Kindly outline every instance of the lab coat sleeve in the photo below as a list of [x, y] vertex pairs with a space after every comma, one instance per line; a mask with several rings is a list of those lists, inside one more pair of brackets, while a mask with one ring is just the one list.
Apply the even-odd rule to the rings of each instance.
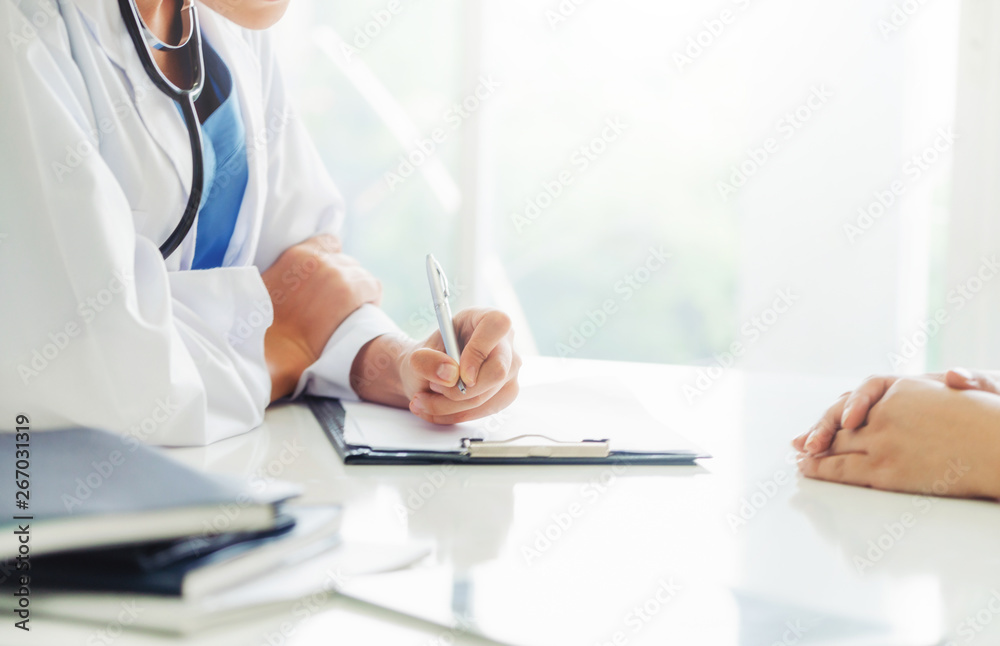
[[[282, 250], [318, 234], [339, 232], [342, 223], [344, 210], [342, 198], [332, 182], [303, 124], [291, 108], [272, 46], [270, 33], [251, 34], [259, 53], [263, 73], [262, 86], [265, 98], [266, 130], [268, 144], [268, 194], [257, 264], [263, 268], [271, 265]], [[303, 373], [294, 396], [305, 393], [351, 399], [358, 399], [349, 382], [351, 366], [359, 350], [372, 339], [385, 334], [403, 334], [396, 324], [381, 310], [373, 305], [365, 305], [354, 312], [340, 325], [328, 342], [320, 359]]]
[[[43, 29], [32, 26], [24, 10], [34, 3], [0, 0], [0, 35], [18, 34], [20, 40], [0, 46], [0, 142], [0, 298], [5, 313], [0, 318], [0, 428], [12, 428], [17, 414], [27, 414], [35, 431], [74, 426], [89, 426], [131, 435], [145, 442], [170, 445], [200, 445], [248, 430], [261, 422], [270, 394], [270, 381], [263, 355], [263, 334], [271, 321], [270, 300], [256, 266], [203, 272], [168, 272], [154, 242], [136, 234], [130, 205], [101, 153], [88, 90], [72, 58], [65, 24], [52, 14]], [[246, 303], [263, 303], [258, 310]]]

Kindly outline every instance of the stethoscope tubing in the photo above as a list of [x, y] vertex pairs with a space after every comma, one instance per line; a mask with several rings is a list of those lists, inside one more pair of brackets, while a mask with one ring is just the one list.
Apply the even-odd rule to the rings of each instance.
[[191, 57], [193, 83], [190, 89], [179, 88], [164, 75], [153, 59], [141, 30], [140, 23], [141, 18], [132, 0], [119, 0], [120, 12], [144, 70], [157, 88], [180, 105], [190, 142], [192, 159], [192, 177], [190, 194], [180, 221], [159, 249], [164, 259], [168, 258], [181, 244], [193, 226], [199, 210], [204, 186], [204, 165], [201, 130], [195, 104], [204, 84], [204, 63], [200, 27], [196, 10], [192, 7], [191, 41], [187, 44], [194, 47], [195, 55]]
[[204, 185], [204, 165], [201, 128], [195, 106], [195, 97], [189, 93], [181, 106], [188, 132], [192, 155], [192, 175], [190, 195], [181, 218], [178, 224], [173, 231], [159, 248], [164, 259], [168, 258], [180, 245], [193, 226], [200, 207]]

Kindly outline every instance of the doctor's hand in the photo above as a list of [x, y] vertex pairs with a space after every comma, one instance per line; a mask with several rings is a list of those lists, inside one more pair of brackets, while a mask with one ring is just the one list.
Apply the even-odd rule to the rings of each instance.
[[[522, 361], [513, 348], [513, 332], [509, 317], [500, 311], [489, 309], [468, 309], [460, 312], [454, 318], [456, 333], [463, 350], [458, 364], [446, 354], [440, 332], [436, 331], [423, 342], [385, 336], [375, 339], [359, 352], [352, 369], [352, 386], [363, 399], [405, 408], [427, 421], [439, 424], [452, 424], [487, 416], [505, 408], [516, 398], [518, 391], [517, 375]], [[462, 394], [456, 386], [460, 376], [466, 387], [466, 393]]]
[[265, 355], [272, 380], [271, 402], [292, 393], [303, 371], [318, 359], [334, 331], [353, 312], [366, 303], [378, 304], [381, 299], [381, 284], [353, 258], [342, 253], [340, 241], [336, 236], [325, 234], [311, 238], [284, 251], [274, 264], [261, 274], [271, 298], [274, 313], [272, 326], [265, 333]]
[[826, 452], [802, 457], [798, 468], [807, 477], [894, 491], [943, 496], [986, 498], [1000, 498], [1000, 471], [996, 468], [1000, 460], [1000, 399], [995, 393], [956, 390], [937, 379], [915, 378], [897, 378], [867, 413], [867, 423], [855, 429], [839, 431]]

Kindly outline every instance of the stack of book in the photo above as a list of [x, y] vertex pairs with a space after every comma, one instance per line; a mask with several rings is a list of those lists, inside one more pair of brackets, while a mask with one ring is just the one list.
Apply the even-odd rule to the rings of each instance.
[[[287, 602], [319, 590], [334, 591], [346, 560], [357, 560], [339, 547], [340, 507], [292, 507], [286, 503], [300, 493], [297, 487], [277, 481], [263, 486], [194, 470], [157, 449], [123, 441], [120, 436], [89, 429], [32, 432], [26, 443], [12, 433], [0, 433], [0, 458], [6, 466], [20, 464], [19, 477], [0, 481], [3, 515], [0, 519], [0, 579], [8, 602], [26, 609], [22, 613], [30, 622], [36, 612], [102, 623], [119, 615], [124, 605], [139, 599], [144, 611], [135, 618], [134, 625], [167, 631], [191, 630], [278, 602]], [[403, 566], [425, 554], [411, 550], [390, 555], [374, 569]]]

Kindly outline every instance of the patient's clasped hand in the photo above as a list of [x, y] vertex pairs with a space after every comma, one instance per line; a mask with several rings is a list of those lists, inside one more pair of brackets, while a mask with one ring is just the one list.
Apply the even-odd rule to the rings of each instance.
[[807, 477], [894, 491], [956, 497], [1000, 499], [1000, 373], [973, 372], [958, 367], [943, 373], [912, 377], [878, 376], [868, 378], [857, 389], [843, 394], [811, 429], [793, 440], [793, 447], [799, 451], [799, 469]]

